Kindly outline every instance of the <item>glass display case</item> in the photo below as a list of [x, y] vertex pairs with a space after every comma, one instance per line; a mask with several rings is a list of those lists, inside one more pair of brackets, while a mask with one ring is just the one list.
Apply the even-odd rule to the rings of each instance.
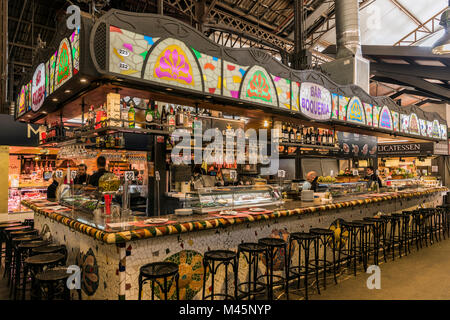
[[387, 187], [393, 188], [398, 190], [416, 188], [422, 187], [423, 185], [422, 181], [419, 179], [410, 178], [412, 179], [392, 179], [384, 180], [383, 183]]
[[282, 204], [282, 200], [281, 193], [278, 186], [264, 185], [255, 185], [251, 186], [237, 186], [225, 187], [207, 188], [201, 189], [196, 192], [187, 194], [188, 201], [185, 202], [186, 206], [192, 208], [194, 212], [199, 213], [213, 212], [227, 209], [231, 210], [238, 209], [256, 207], [270, 206]]
[[368, 190], [367, 186], [367, 182], [352, 182], [350, 183], [337, 183], [329, 184], [328, 186], [328, 190], [331, 194], [334, 197], [338, 197], [345, 196], [350, 194], [352, 195], [366, 193]]
[[8, 207], [8, 212], [11, 213], [18, 212], [31, 211], [27, 208], [22, 206], [21, 203], [22, 200], [35, 199], [46, 199], [47, 187], [37, 187], [35, 188], [9, 188]]

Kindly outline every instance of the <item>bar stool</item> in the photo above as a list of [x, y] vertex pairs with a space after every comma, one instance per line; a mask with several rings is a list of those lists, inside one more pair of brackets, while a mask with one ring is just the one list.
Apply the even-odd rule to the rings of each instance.
[[[151, 300], [154, 300], [154, 294], [155, 290], [154, 286], [155, 282], [160, 287], [161, 292], [164, 296], [165, 300], [168, 300], [168, 293], [170, 289], [170, 286], [168, 286], [168, 279], [175, 280], [176, 286], [176, 297], [179, 301], [179, 268], [177, 264], [170, 262], [156, 262], [154, 263], [150, 263], [145, 265], [140, 268], [139, 279], [139, 294], [138, 299], [141, 300], [142, 296], [142, 290], [143, 284], [150, 280], [151, 284]], [[158, 280], [159, 279], [163, 279], [163, 284]]]
[[[29, 272], [31, 276], [31, 290], [30, 295], [32, 299], [40, 298], [40, 291], [36, 287], [36, 275], [44, 270], [57, 266], [62, 266], [63, 262], [65, 258], [63, 254], [59, 253], [51, 253], [47, 254], [41, 254], [28, 257], [24, 262], [24, 280], [28, 275]], [[26, 287], [26, 281], [24, 281], [22, 288], [22, 296], [25, 297]]]
[[29, 230], [32, 229], [28, 226], [24, 226], [20, 225], [22, 226], [17, 226], [3, 229], [6, 244], [5, 249], [5, 268], [3, 277], [7, 276], [8, 274], [8, 287], [10, 284], [10, 277], [12, 264], [13, 254], [12, 241], [11, 237], [11, 233], [17, 231]]
[[442, 219], [444, 228], [443, 232], [444, 234], [444, 240], [445, 238], [445, 234], [447, 234], [447, 238], [450, 238], [450, 221], [449, 217], [450, 213], [450, 204], [444, 204], [436, 207], [442, 211], [443, 221]]
[[375, 264], [378, 265], [379, 263], [379, 253], [381, 247], [383, 250], [384, 261], [387, 262], [386, 257], [386, 252], [385, 245], [386, 241], [385, 239], [386, 231], [385, 233], [386, 224], [384, 219], [377, 218], [373, 217], [364, 217], [362, 221], [368, 221], [374, 223], [374, 232], [373, 236], [372, 241], [370, 241], [367, 247], [369, 251], [373, 251], [374, 253]]
[[[30, 255], [30, 251], [34, 248], [50, 244], [45, 240], [31, 240], [33, 241], [22, 242], [17, 245], [16, 252], [16, 264], [14, 276], [14, 284], [13, 297], [15, 301], [17, 298], [17, 293], [21, 288], [21, 280], [22, 282], [22, 287], [26, 279], [22, 274], [23, 274], [21, 269], [23, 265], [25, 259]], [[26, 299], [23, 296], [22, 299]]]
[[433, 214], [430, 210], [429, 208], [421, 208], [420, 207], [419, 212], [422, 217], [423, 223], [422, 234], [422, 238], [425, 238], [425, 244], [427, 248], [428, 246], [428, 242], [429, 240], [431, 246], [433, 242], [433, 232], [434, 234], [433, 225]]
[[[287, 270], [288, 264], [288, 254], [286, 251], [287, 247], [287, 243], [283, 240], [278, 238], [263, 238], [258, 240], [258, 243], [265, 246], [265, 250], [264, 254], [266, 267], [266, 275], [261, 275], [257, 280], [265, 278], [266, 282], [258, 282], [265, 286], [268, 300], [273, 300], [273, 288], [280, 285], [284, 286], [287, 299], [289, 299], [288, 282], [287, 276], [288, 272]], [[277, 254], [284, 257], [284, 276], [274, 274], [274, 261], [277, 257]], [[274, 278], [280, 279], [274, 282]]]
[[49, 244], [49, 245], [37, 247], [38, 248], [33, 248], [31, 251], [31, 255], [43, 254], [50, 253], [61, 253], [65, 255], [66, 257], [67, 253], [67, 250], [65, 245], [53, 244]]
[[[203, 286], [202, 299], [204, 300], [210, 298], [214, 301], [214, 297], [222, 297], [226, 300], [227, 299], [236, 299], [237, 295], [237, 280], [238, 276], [237, 263], [237, 255], [235, 252], [227, 250], [211, 250], [204, 253], [203, 262], [204, 271], [203, 280]], [[214, 293], [214, 281], [215, 275], [217, 271], [222, 264], [225, 268], [225, 293]], [[234, 296], [228, 294], [228, 267], [230, 264], [234, 273]], [[205, 296], [206, 292], [206, 276], [208, 267], [211, 274], [211, 294]]]
[[[297, 288], [300, 288], [301, 277], [304, 277], [305, 300], [308, 300], [308, 278], [309, 274], [314, 273], [318, 292], [320, 292], [319, 285], [319, 281], [318, 268], [314, 267], [319, 264], [319, 257], [317, 247], [318, 247], [319, 235], [310, 233], [300, 232], [295, 233], [291, 233], [289, 237], [289, 250], [288, 265], [287, 269], [288, 273], [287, 278], [288, 280], [297, 279]], [[298, 264], [295, 266], [291, 266], [291, 249], [295, 241], [298, 246]], [[310, 256], [311, 246], [314, 253], [314, 260], [310, 260]], [[304, 262], [302, 265], [302, 252], [303, 250]], [[310, 265], [314, 266], [310, 269]], [[292, 274], [292, 277], [289, 275]]]
[[402, 251], [404, 252], [405, 256], [408, 254], [407, 233], [407, 228], [409, 224], [409, 216], [408, 216], [403, 213], [392, 213], [391, 215], [397, 218], [395, 222], [397, 226], [396, 225], [397, 232], [396, 237], [398, 240], [399, 253], [400, 259], [402, 255]]
[[42, 238], [38, 235], [37, 234], [37, 230], [30, 230], [26, 232], [11, 232], [10, 237], [10, 248], [11, 246], [10, 253], [11, 251], [10, 259], [11, 263], [10, 264], [9, 276], [12, 281], [16, 273], [15, 272], [17, 256], [17, 248], [18, 244], [31, 241], [42, 240]]
[[371, 253], [373, 257], [373, 263], [378, 265], [378, 255], [375, 251], [370, 249], [375, 246], [371, 243], [375, 242], [375, 236], [376, 232], [375, 227], [375, 223], [370, 221], [364, 220], [354, 220], [353, 222], [362, 224], [363, 226], [361, 237], [362, 237], [363, 248], [362, 252], [363, 258], [363, 262], [364, 270], [367, 270], [368, 262], [370, 258]]
[[[0, 226], [0, 268], [2, 264], [3, 255], [5, 252], [3, 249], [3, 243], [7, 242], [6, 241], [6, 237], [4, 233], [4, 229], [14, 227], [21, 226], [21, 224], [19, 223], [11, 223], [7, 222], [9, 223], [1, 223]], [[6, 258], [6, 255], [5, 256]], [[5, 266], [6, 268], [6, 265]]]
[[389, 236], [386, 236], [386, 240], [388, 249], [391, 254], [392, 252], [392, 259], [394, 262], [395, 258], [395, 246], [396, 244], [399, 248], [399, 255], [401, 258], [400, 240], [402, 239], [397, 235], [397, 231], [398, 233], [400, 229], [400, 218], [399, 216], [391, 215], [382, 215], [381, 218], [385, 220], [387, 225], [386, 230], [389, 230]]
[[[257, 243], [242, 243], [238, 245], [237, 261], [237, 265], [236, 270], [239, 270], [239, 263], [241, 254], [247, 263], [248, 267], [248, 279], [246, 282], [240, 283], [238, 278], [237, 290], [238, 298], [239, 300], [248, 297], [249, 301], [253, 295], [253, 299], [255, 299], [255, 296], [263, 291], [265, 287], [257, 283], [258, 274], [259, 256], [264, 253], [266, 249], [265, 246], [261, 245]], [[240, 288], [246, 286], [247, 290]]]
[[419, 244], [421, 250], [423, 247], [423, 239], [427, 237], [425, 226], [425, 218], [423, 213], [419, 210], [415, 210], [414, 212], [413, 210], [413, 224], [414, 232], [416, 240], [416, 246], [418, 251], [419, 249]]
[[347, 262], [350, 267], [352, 260], [353, 262], [353, 266], [354, 274], [356, 277], [357, 263], [357, 259], [363, 260], [363, 252], [364, 246], [363, 233], [364, 225], [360, 223], [356, 222], [342, 221], [341, 225], [343, 229], [347, 231], [349, 235], [349, 240], [347, 243], [347, 247], [343, 252], [346, 256]]
[[[320, 228], [310, 228], [310, 233], [318, 236], [318, 239], [316, 248], [316, 252], [319, 257], [319, 247], [322, 246], [323, 248], [323, 258], [318, 258], [318, 263], [315, 267], [319, 269], [319, 271], [323, 269], [323, 281], [324, 289], [326, 289], [326, 280], [327, 268], [333, 268], [333, 273], [335, 284], [337, 284], [336, 263], [336, 243], [335, 234], [332, 230], [328, 229]], [[332, 256], [332, 261], [329, 261], [327, 255], [327, 247], [331, 242]]]

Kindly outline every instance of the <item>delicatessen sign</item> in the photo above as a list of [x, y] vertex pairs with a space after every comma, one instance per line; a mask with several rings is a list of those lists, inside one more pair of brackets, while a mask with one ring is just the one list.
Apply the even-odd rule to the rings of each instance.
[[408, 143], [404, 144], [378, 144], [378, 155], [407, 155], [428, 155], [433, 154], [433, 143]]

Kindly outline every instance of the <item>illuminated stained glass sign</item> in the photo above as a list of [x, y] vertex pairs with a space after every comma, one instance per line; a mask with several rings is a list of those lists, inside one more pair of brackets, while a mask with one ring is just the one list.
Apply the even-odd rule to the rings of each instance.
[[416, 114], [414, 113], [413, 112], [410, 116], [409, 123], [409, 133], [417, 135], [420, 135], [420, 125], [419, 120]]
[[362, 124], [366, 124], [366, 120], [363, 103], [361, 101], [358, 97], [353, 97], [350, 101], [347, 108], [347, 121], [354, 123]]
[[312, 83], [305, 82], [301, 84], [300, 95], [300, 109], [303, 114], [309, 118], [317, 120], [327, 120], [331, 118], [331, 93], [325, 88], [319, 85]]
[[39, 110], [43, 103], [46, 95], [46, 89], [45, 82], [46, 76], [45, 67], [44, 63], [41, 63], [36, 69], [33, 76], [32, 83], [32, 110], [35, 112]]
[[393, 130], [393, 127], [391, 114], [389, 108], [386, 106], [385, 105], [382, 109], [380, 114], [379, 127], [384, 129]]
[[55, 72], [55, 90], [57, 89], [70, 79], [72, 76], [72, 52], [70, 48], [70, 44], [67, 39], [63, 39], [60, 44], [59, 48]]

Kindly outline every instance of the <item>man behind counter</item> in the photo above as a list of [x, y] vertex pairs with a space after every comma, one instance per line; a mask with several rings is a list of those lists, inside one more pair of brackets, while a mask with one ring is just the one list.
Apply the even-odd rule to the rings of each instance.
[[368, 167], [367, 170], [367, 174], [368, 184], [369, 188], [372, 182], [373, 181], [377, 182], [380, 188], [382, 187], [382, 183], [381, 180], [375, 172], [373, 167]]
[[312, 190], [315, 192], [319, 191], [318, 190], [318, 177], [317, 172], [313, 171], [311, 171], [307, 173], [306, 178], [307, 181], [303, 184], [302, 190]]
[[106, 168], [106, 161], [105, 157], [101, 156], [100, 155], [97, 159], [97, 169], [98, 169], [95, 173], [90, 176], [89, 181], [89, 185], [91, 185], [95, 187], [98, 187], [99, 180], [104, 174], [108, 172], [105, 168]]
[[87, 168], [86, 164], [82, 164], [78, 165], [78, 170], [77, 175], [74, 180], [74, 184], [77, 185], [79, 185], [88, 184], [89, 180], [89, 175], [87, 175]]

